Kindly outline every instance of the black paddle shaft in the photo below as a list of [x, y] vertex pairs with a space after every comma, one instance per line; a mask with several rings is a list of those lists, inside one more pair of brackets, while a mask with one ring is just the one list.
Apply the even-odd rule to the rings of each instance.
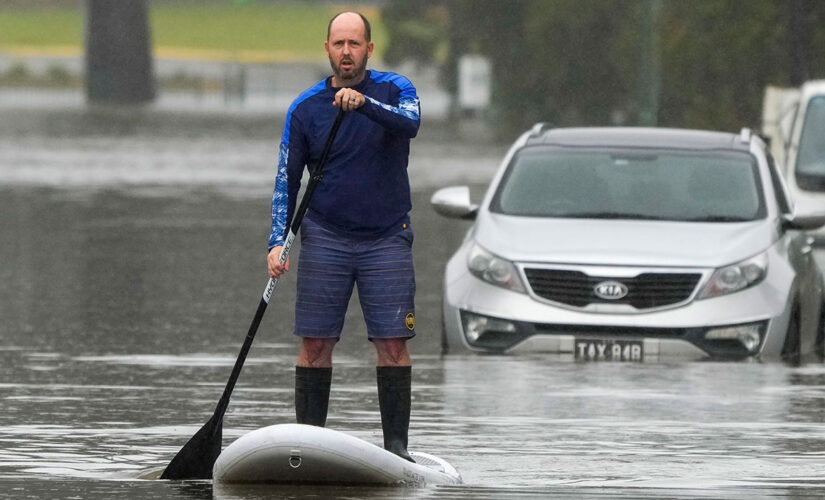
[[[226, 386], [211, 418], [184, 446], [172, 460], [161, 475], [161, 479], [208, 479], [212, 477], [212, 468], [221, 450], [222, 430], [222, 419], [228, 407], [230, 398], [267, 307], [278, 281], [277, 277], [270, 277]], [[314, 191], [323, 178], [323, 171], [328, 155], [344, 114], [343, 109], [339, 108], [317, 166], [311, 173], [305, 192], [286, 231], [286, 239], [279, 259], [281, 264], [285, 264], [295, 236], [300, 226]]]

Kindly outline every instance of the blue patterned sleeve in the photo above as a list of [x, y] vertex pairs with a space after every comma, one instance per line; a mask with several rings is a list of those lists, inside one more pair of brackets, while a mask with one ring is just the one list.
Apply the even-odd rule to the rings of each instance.
[[284, 232], [286, 224], [288, 201], [288, 179], [286, 166], [289, 152], [288, 144], [282, 141], [280, 144], [278, 164], [275, 183], [271, 205], [271, 215], [272, 219], [270, 236], [269, 238], [268, 249], [277, 246], [282, 245], [284, 241]]
[[285, 125], [279, 149], [279, 155], [277, 171], [271, 206], [271, 214], [272, 220], [268, 248], [283, 245], [285, 238], [285, 232], [286, 226], [295, 206], [294, 198], [299, 190], [302, 171], [306, 161], [306, 150], [299, 120], [294, 116], [294, 106], [287, 114]]
[[398, 88], [398, 104], [382, 102], [366, 95], [366, 105], [357, 110], [386, 128], [405, 137], [412, 138], [416, 136], [420, 125], [420, 108], [419, 99], [415, 88], [407, 78], [393, 73], [383, 73], [375, 80], [381, 83], [390, 82]]

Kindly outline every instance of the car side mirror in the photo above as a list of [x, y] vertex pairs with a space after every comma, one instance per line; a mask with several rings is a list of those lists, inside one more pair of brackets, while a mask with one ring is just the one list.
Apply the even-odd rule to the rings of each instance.
[[789, 215], [783, 215], [783, 225], [786, 229], [799, 230], [815, 230], [825, 226], [825, 212], [818, 212], [814, 213], [808, 213]]
[[479, 205], [471, 203], [469, 186], [452, 186], [439, 189], [433, 194], [430, 201], [433, 207], [437, 213], [445, 217], [454, 218], [465, 220], [473, 220], [477, 216]]

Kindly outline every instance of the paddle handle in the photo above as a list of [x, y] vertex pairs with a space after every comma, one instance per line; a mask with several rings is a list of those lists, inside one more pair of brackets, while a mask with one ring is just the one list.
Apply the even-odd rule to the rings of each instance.
[[[279, 262], [283, 267], [288, 260], [288, 256], [295, 238], [295, 233], [290, 229], [285, 241], [279, 257]], [[264, 291], [262, 298], [263, 301], [268, 304], [275, 289], [279, 279], [278, 277], [270, 277]]]

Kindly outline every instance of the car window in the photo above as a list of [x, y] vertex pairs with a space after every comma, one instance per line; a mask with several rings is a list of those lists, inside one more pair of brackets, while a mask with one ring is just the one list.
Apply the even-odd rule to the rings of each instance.
[[825, 96], [818, 96], [810, 99], [806, 112], [799, 144], [796, 169], [797, 184], [804, 189], [821, 189], [825, 184]]
[[676, 151], [623, 150], [587, 150], [552, 147], [526, 147], [514, 156], [492, 200], [490, 211], [512, 215], [581, 218], [610, 218], [732, 222], [752, 220], [766, 216], [755, 159], [750, 154], [725, 151], [695, 153]]

